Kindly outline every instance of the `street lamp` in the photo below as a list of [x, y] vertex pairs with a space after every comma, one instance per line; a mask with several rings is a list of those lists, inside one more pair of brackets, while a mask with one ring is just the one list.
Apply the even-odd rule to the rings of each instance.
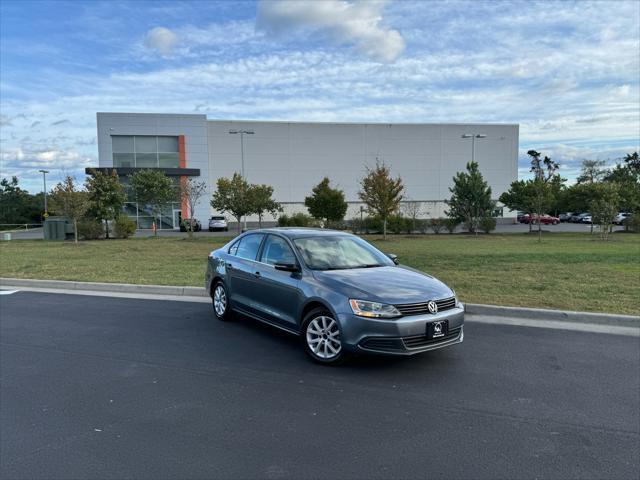
[[[254, 131], [250, 130], [229, 130], [228, 134], [240, 134], [241, 142], [241, 172], [242, 178], [246, 181], [245, 175], [244, 158], [244, 135], [251, 135], [255, 133]], [[247, 225], [246, 214], [244, 217], [244, 230], [247, 230]]]
[[50, 171], [42, 169], [38, 171], [43, 174], [44, 192], [44, 213], [45, 219], [48, 215], [47, 204], [47, 199], [46, 178], [46, 174]]
[[476, 138], [480, 139], [482, 138], [486, 138], [486, 134], [463, 134], [462, 136], [461, 134], [461, 138], [471, 138], [472, 140], [472, 161], [475, 162], [475, 142]]

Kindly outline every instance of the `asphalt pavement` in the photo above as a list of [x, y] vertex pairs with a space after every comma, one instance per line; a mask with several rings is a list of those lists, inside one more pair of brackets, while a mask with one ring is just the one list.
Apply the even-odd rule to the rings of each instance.
[[295, 337], [244, 318], [225, 324], [214, 319], [209, 304], [24, 292], [0, 295], [0, 478], [367, 478], [638, 478], [640, 474], [640, 346], [638, 337], [468, 322], [461, 345], [408, 358], [360, 357], [341, 367], [316, 366], [306, 358]]

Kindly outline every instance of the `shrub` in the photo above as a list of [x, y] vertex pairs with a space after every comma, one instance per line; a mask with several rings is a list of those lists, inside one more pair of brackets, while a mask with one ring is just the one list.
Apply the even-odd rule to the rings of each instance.
[[128, 216], [124, 215], [119, 215], [116, 219], [114, 223], [114, 229], [117, 236], [124, 239], [128, 238], [134, 234], [136, 230], [136, 222]]
[[379, 233], [383, 231], [383, 227], [382, 220], [377, 216], [370, 216], [364, 218], [363, 227], [366, 233]]
[[458, 226], [459, 225], [459, 221], [457, 219], [453, 218], [448, 218], [444, 219], [444, 225], [445, 229], [450, 233], [448, 234], [453, 234]]
[[411, 227], [411, 221], [401, 215], [390, 215], [387, 221], [387, 228], [391, 233], [396, 234], [404, 233], [405, 232], [410, 233]]
[[447, 220], [440, 218], [434, 218], [429, 220], [429, 227], [435, 234], [439, 234], [445, 227], [445, 221]]
[[416, 219], [415, 222], [417, 231], [418, 231], [423, 234], [427, 234], [429, 227], [430, 229], [430, 221], [426, 219]]
[[93, 240], [101, 238], [104, 234], [104, 225], [100, 221], [93, 219], [86, 219], [78, 221], [78, 234], [79, 238], [86, 240]]
[[495, 230], [497, 222], [495, 218], [493, 217], [487, 216], [480, 219], [479, 227], [481, 231], [488, 234]]
[[283, 227], [300, 227], [317, 226], [313, 221], [312, 217], [301, 212], [299, 212], [291, 216], [285, 215], [281, 215], [278, 219], [278, 226]]

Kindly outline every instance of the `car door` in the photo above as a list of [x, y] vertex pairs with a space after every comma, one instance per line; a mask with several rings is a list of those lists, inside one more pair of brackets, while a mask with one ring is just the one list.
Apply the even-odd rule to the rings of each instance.
[[259, 309], [254, 294], [256, 289], [259, 285], [259, 278], [254, 274], [258, 271], [257, 257], [260, 250], [260, 247], [265, 235], [261, 233], [248, 234], [240, 238], [237, 244], [233, 244], [229, 252], [226, 263], [226, 268], [230, 282], [230, 294], [231, 300], [234, 306], [250, 313], [258, 313]]
[[297, 328], [298, 320], [297, 316], [301, 298], [299, 287], [301, 276], [300, 272], [292, 272], [277, 270], [273, 267], [277, 263], [299, 264], [297, 259], [290, 245], [284, 237], [273, 234], [268, 234], [263, 243], [260, 255], [260, 261], [256, 270], [256, 276], [259, 280], [255, 292], [256, 299], [259, 303], [261, 314], [266, 320], [291, 328]]

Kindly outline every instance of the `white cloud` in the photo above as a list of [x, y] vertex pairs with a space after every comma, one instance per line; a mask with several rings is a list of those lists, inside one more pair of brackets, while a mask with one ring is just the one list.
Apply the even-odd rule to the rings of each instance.
[[294, 0], [273, 0], [259, 2], [257, 23], [258, 27], [267, 31], [281, 34], [287, 32], [303, 30], [326, 36], [340, 43], [354, 44], [359, 51], [377, 60], [386, 61], [393, 61], [401, 54], [405, 47], [405, 42], [398, 31], [382, 25], [382, 11], [387, 1], [362, 0], [354, 2], [343, 0], [308, 1]]
[[163, 27], [155, 27], [148, 31], [144, 40], [144, 45], [148, 48], [156, 51], [165, 56], [170, 55], [178, 42], [178, 38], [176, 34], [167, 28]]

